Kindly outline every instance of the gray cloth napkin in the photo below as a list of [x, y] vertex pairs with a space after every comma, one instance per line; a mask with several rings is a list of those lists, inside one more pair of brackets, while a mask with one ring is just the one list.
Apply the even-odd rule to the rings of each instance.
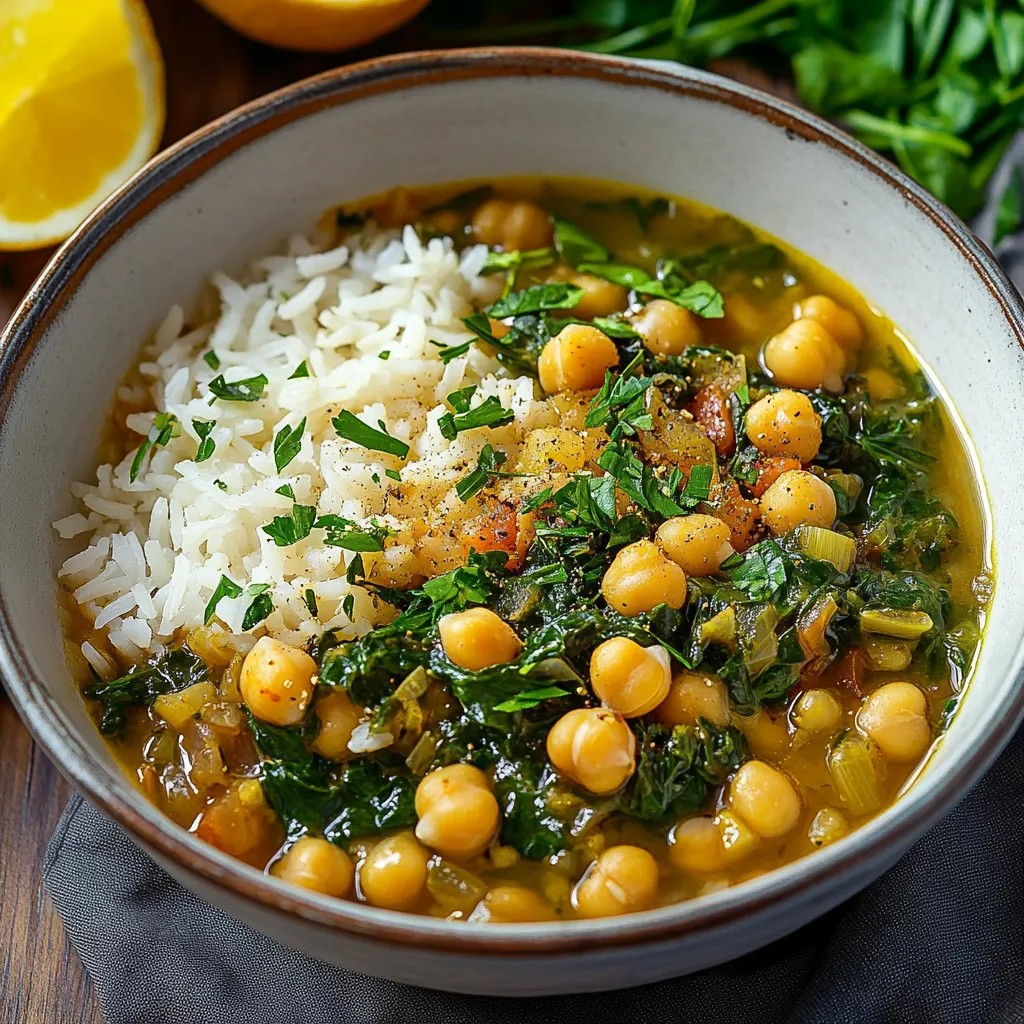
[[[52, 839], [44, 866], [44, 882], [96, 989], [109, 1024], [540, 1024], [549, 1021], [561, 1024], [677, 1019], [689, 1024], [887, 1024], [1007, 1024], [1024, 1022], [1024, 735], [1022, 731], [970, 796], [880, 880], [843, 906], [775, 945], [700, 974], [640, 989], [545, 1000], [502, 1000], [452, 995], [411, 988], [350, 973], [281, 946], [232, 919], [178, 885], [133, 844], [115, 824], [77, 796], [70, 803]], [[1024, 232], [999, 246], [998, 256], [1020, 288], [1024, 289]], [[1023, 134], [994, 177], [992, 195], [999, 196], [1015, 164], [1024, 165]], [[974, 225], [983, 238], [992, 238], [994, 202]]]

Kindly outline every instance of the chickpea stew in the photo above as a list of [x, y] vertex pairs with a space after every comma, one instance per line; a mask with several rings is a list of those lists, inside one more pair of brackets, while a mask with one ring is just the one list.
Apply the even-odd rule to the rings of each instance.
[[[388, 551], [403, 542], [385, 516], [354, 522], [301, 503], [265, 528], [271, 551], [324, 529], [344, 554], [336, 575], [379, 613], [373, 629], [333, 625], [302, 645], [273, 628], [270, 593], [222, 578], [201, 625], [181, 630], [153, 656], [87, 682], [83, 693], [123, 764], [158, 806], [204, 840], [288, 882], [338, 898], [458, 920], [514, 922], [591, 918], [646, 910], [741, 883], [839, 840], [893, 802], [927, 758], [965, 687], [979, 641], [991, 579], [985, 514], [965, 446], [897, 329], [830, 272], [729, 217], [691, 203], [592, 184], [514, 180], [465, 190], [399, 190], [330, 215], [331, 245], [342, 246], [370, 228], [414, 225], [421, 244], [460, 254], [482, 244], [489, 297], [462, 319], [468, 333], [438, 349], [445, 368], [467, 358], [497, 359], [499, 377], [527, 378], [548, 419], [510, 439], [510, 402], [453, 387], [436, 425], [448, 444], [479, 438], [473, 459], [458, 469], [453, 523], [454, 551], [404, 577], [386, 570]], [[336, 436], [380, 454], [400, 495], [408, 444], [336, 409]], [[249, 605], [241, 629], [219, 616], [235, 597]], [[71, 634], [96, 640], [94, 617], [76, 612]], [[138, 441], [119, 440], [125, 459]], [[305, 597], [315, 622], [318, 596]]]

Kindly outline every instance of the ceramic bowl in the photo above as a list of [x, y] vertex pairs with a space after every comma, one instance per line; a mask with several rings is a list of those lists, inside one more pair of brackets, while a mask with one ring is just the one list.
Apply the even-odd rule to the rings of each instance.
[[[1024, 618], [1020, 424], [1024, 419], [1024, 308], [988, 250], [952, 214], [882, 159], [813, 116], [768, 96], [702, 72], [554, 51], [512, 48], [409, 55], [361, 64], [293, 86], [231, 114], [162, 154], [95, 213], [53, 259], [7, 328], [0, 357], [0, 665], [16, 704], [43, 747], [69, 778], [183, 884], [273, 938], [357, 971], [436, 988], [489, 994], [532, 995], [589, 991], [647, 983], [722, 962], [776, 939], [836, 905], [878, 876], [970, 789], [1021, 719]], [[923, 773], [894, 806], [838, 844], [746, 884], [657, 911], [613, 919], [538, 925], [470, 925], [386, 912], [291, 889], [194, 839], [157, 811], [119, 770], [84, 710], [63, 656], [54, 580], [61, 556], [49, 523], [73, 510], [67, 487], [90, 473], [115, 387], [170, 304], [191, 300], [214, 268], [237, 271], [329, 206], [392, 187], [517, 174], [586, 176], [694, 198], [765, 229], [837, 272], [901, 327], [957, 411], [988, 489], [999, 574], [987, 632], [962, 708]]]

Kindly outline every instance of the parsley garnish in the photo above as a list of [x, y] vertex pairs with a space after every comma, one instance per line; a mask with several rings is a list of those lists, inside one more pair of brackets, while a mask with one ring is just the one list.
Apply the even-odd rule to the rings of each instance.
[[354, 611], [354, 594], [348, 594], [344, 599], [342, 605], [343, 613], [347, 616], [350, 621], [354, 621], [353, 615]]
[[199, 437], [200, 441], [194, 461], [198, 463], [208, 460], [213, 455], [215, 448], [215, 443], [210, 435], [217, 422], [193, 418], [192, 425]]
[[388, 527], [374, 520], [370, 527], [362, 526], [352, 520], [333, 514], [328, 514], [319, 517], [314, 524], [314, 528], [327, 530], [324, 544], [353, 551], [366, 552], [383, 551], [383, 540], [392, 532]]
[[405, 443], [382, 430], [378, 430], [366, 424], [349, 411], [343, 411], [331, 420], [338, 436], [355, 443], [370, 450], [384, 452], [404, 459], [409, 454], [409, 446]]
[[137, 450], [130, 468], [130, 481], [134, 483], [138, 476], [147, 453], [154, 447], [165, 446], [175, 434], [178, 423], [177, 419], [172, 413], [160, 412], [155, 415], [153, 423], [142, 443]]
[[385, 469], [385, 476], [395, 481], [400, 483], [402, 479], [401, 474], [399, 470], [389, 469]]
[[550, 283], [532, 286], [520, 292], [514, 292], [501, 298], [486, 310], [488, 315], [496, 319], [551, 310], [572, 308], [578, 304], [584, 293], [584, 289], [577, 285], [566, 283]]
[[242, 588], [226, 576], [221, 575], [219, 582], [212, 595], [206, 607], [204, 617], [204, 625], [208, 625], [214, 618], [218, 604], [224, 598], [238, 598], [242, 593]]
[[438, 424], [442, 436], [451, 441], [462, 431], [484, 427], [498, 427], [514, 421], [514, 413], [504, 408], [497, 396], [490, 396], [475, 408], [469, 409], [467, 391], [471, 394], [475, 391], [474, 387], [452, 393], [448, 397], [448, 402], [455, 408], [464, 410], [455, 413], [447, 412], [440, 417]]
[[244, 615], [241, 627], [243, 631], [251, 630], [266, 619], [273, 612], [273, 604], [271, 596], [268, 592], [271, 584], [255, 584], [246, 589], [247, 595], [254, 598]]
[[215, 371], [220, 368], [221, 362], [219, 358], [213, 350], [209, 350], [202, 354], [202, 359]]
[[302, 360], [288, 378], [289, 380], [294, 379], [307, 378], [310, 376], [306, 360]]
[[316, 507], [294, 504], [289, 516], [276, 516], [272, 521], [260, 528], [280, 547], [284, 547], [292, 545], [309, 536], [316, 517]]
[[314, 618], [318, 618], [319, 615], [317, 599], [315, 593], [311, 587], [304, 590], [303, 599], [305, 604], [310, 613]]
[[507, 455], [495, 449], [488, 443], [480, 453], [476, 468], [456, 484], [456, 489], [458, 496], [463, 502], [467, 501], [487, 485], [491, 477], [507, 460]]
[[378, 358], [386, 362], [390, 357], [391, 353], [390, 350], [384, 350], [378, 353]]
[[613, 419], [615, 424], [608, 430], [612, 440], [617, 440], [624, 435], [633, 435], [640, 430], [652, 430], [654, 421], [646, 406], [646, 392], [653, 384], [653, 379], [642, 376], [631, 376], [632, 372], [642, 363], [643, 356], [639, 354], [617, 376], [610, 370], [606, 372], [603, 386], [591, 402], [585, 421], [585, 427], [607, 427]]
[[221, 373], [209, 383], [209, 390], [215, 397], [225, 401], [248, 402], [255, 402], [260, 400], [269, 380], [263, 374], [230, 383], [226, 382], [224, 377]]
[[297, 456], [301, 446], [302, 437], [306, 426], [306, 417], [303, 417], [299, 424], [293, 429], [284, 424], [274, 439], [273, 450], [276, 469], [279, 473]]
[[286, 483], [276, 489], [275, 493], [286, 497], [294, 501], [297, 500], [293, 489], [291, 485]]

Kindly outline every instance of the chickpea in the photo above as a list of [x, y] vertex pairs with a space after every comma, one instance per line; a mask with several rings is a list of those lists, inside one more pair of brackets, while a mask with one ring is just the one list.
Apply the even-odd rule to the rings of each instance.
[[691, 514], [670, 518], [660, 526], [656, 534], [656, 541], [666, 555], [683, 570], [687, 576], [698, 577], [711, 575], [718, 571], [722, 562], [734, 553], [729, 526], [714, 516], [703, 514]]
[[638, 314], [631, 318], [632, 325], [642, 338], [645, 348], [658, 355], [680, 355], [689, 346], [699, 344], [701, 339], [697, 318], [693, 313], [666, 299], [655, 299], [648, 302]]
[[870, 398], [874, 401], [883, 401], [897, 399], [903, 395], [903, 387], [897, 379], [890, 372], [878, 367], [872, 367], [863, 371], [861, 375], [866, 381]]
[[651, 711], [663, 701], [668, 693], [671, 680], [670, 656], [664, 648], [657, 644], [646, 648], [625, 637], [614, 637], [600, 644], [592, 653], [590, 663], [590, 676], [592, 688], [603, 706], [627, 718], [638, 717]]
[[737, 814], [727, 808], [719, 812], [713, 822], [720, 834], [726, 865], [731, 867], [750, 856], [760, 845], [761, 837]]
[[650, 853], [636, 846], [621, 845], [608, 848], [601, 854], [577, 885], [573, 894], [573, 903], [580, 916], [587, 918], [597, 918], [641, 911], [652, 907], [657, 891], [659, 876], [657, 863]]
[[856, 315], [827, 295], [818, 294], [807, 297], [799, 303], [795, 311], [796, 316], [817, 321], [847, 353], [855, 353], [861, 346], [863, 339], [863, 330]]
[[620, 715], [602, 708], [588, 708], [570, 711], [561, 717], [548, 732], [546, 747], [549, 760], [556, 770], [595, 795], [606, 795], [617, 791], [635, 771], [635, 737], [627, 723]]
[[725, 866], [725, 852], [721, 835], [712, 818], [701, 816], [683, 821], [676, 825], [670, 834], [669, 857], [673, 864], [681, 870], [696, 874], [708, 874], [722, 870]]
[[746, 433], [753, 445], [764, 454], [772, 456], [789, 456], [803, 463], [810, 462], [818, 453], [822, 441], [821, 420], [807, 395], [791, 390], [782, 390], [766, 396], [751, 406], [746, 415]]
[[445, 655], [455, 664], [471, 671], [478, 671], [497, 664], [502, 664], [515, 660], [522, 648], [521, 641], [509, 624], [492, 611], [483, 607], [476, 607], [445, 615], [437, 622]]
[[808, 838], [812, 845], [820, 848], [829, 845], [846, 835], [849, 831], [849, 823], [845, 815], [834, 807], [823, 807], [817, 812], [808, 829]]
[[699, 671], [683, 669], [675, 675], [666, 697], [654, 712], [654, 717], [665, 725], [694, 725], [702, 718], [721, 728], [728, 725], [730, 718], [728, 694], [724, 683], [716, 676]]
[[837, 699], [830, 691], [823, 689], [810, 689], [803, 692], [794, 705], [790, 716], [794, 727], [813, 733], [834, 731], [842, 718], [842, 707]]
[[889, 760], [900, 762], [915, 761], [923, 755], [931, 742], [931, 731], [927, 718], [927, 702], [924, 694], [916, 685], [900, 681], [885, 684], [868, 695], [863, 702], [857, 716], [857, 724], [878, 746]]
[[416, 838], [429, 847], [452, 859], [467, 859], [483, 853], [498, 830], [500, 814], [498, 805], [484, 773], [472, 765], [456, 764], [434, 770], [422, 779], [416, 791], [415, 807], [419, 820], [415, 829]]
[[686, 601], [687, 587], [686, 576], [682, 568], [668, 558], [656, 544], [647, 540], [641, 540], [621, 548], [602, 578], [602, 595], [611, 607], [631, 618], [665, 604], [672, 608], [681, 608]]
[[534, 202], [497, 199], [486, 200], [476, 210], [470, 223], [475, 240], [491, 247], [499, 246], [505, 250], [529, 250], [543, 248], [552, 244], [553, 230], [547, 213]]
[[789, 747], [790, 739], [785, 719], [781, 716], [774, 718], [763, 708], [751, 715], [737, 715], [733, 723], [741, 729], [751, 750], [756, 756], [766, 758], [780, 758]]
[[360, 890], [365, 899], [374, 906], [396, 910], [405, 909], [415, 904], [425, 889], [430, 853], [411, 833], [404, 832], [385, 838], [371, 849], [359, 870], [359, 880]]
[[552, 282], [565, 282], [573, 284], [583, 289], [583, 293], [577, 305], [566, 311], [574, 317], [587, 320], [600, 316], [605, 316], [624, 310], [628, 303], [628, 292], [624, 287], [595, 275], [577, 272], [568, 267], [560, 267], [549, 276], [548, 280]]
[[289, 883], [312, 891], [339, 898], [347, 896], [353, 887], [354, 867], [351, 860], [343, 850], [324, 839], [307, 836], [298, 840], [271, 869], [272, 874]]
[[277, 726], [290, 726], [299, 724], [303, 719], [313, 697], [317, 668], [315, 661], [301, 649], [283, 643], [265, 635], [255, 645], [246, 656], [242, 667], [239, 685], [242, 698], [249, 709], [257, 718]]
[[319, 721], [319, 731], [312, 746], [315, 751], [330, 760], [339, 761], [349, 756], [348, 744], [353, 731], [362, 719], [362, 711], [353, 704], [346, 691], [335, 689], [322, 697], [315, 703], [315, 713]]
[[571, 391], [592, 390], [600, 387], [604, 380], [605, 372], [619, 363], [619, 353], [614, 343], [598, 329], [587, 325], [569, 324], [562, 328], [558, 335], [546, 344], [538, 360], [538, 375], [542, 388], [549, 394]]
[[742, 765], [734, 777], [730, 786], [730, 803], [734, 811], [760, 836], [768, 839], [777, 838], [789, 832], [796, 825], [801, 813], [801, 803], [799, 795], [788, 777], [776, 768], [763, 761], [751, 760]]
[[785, 387], [812, 390], [820, 388], [835, 392], [842, 390], [846, 359], [839, 345], [816, 320], [802, 319], [793, 322], [765, 343], [762, 355], [763, 364], [775, 382]]
[[555, 914], [551, 906], [538, 894], [524, 887], [510, 885], [497, 887], [489, 891], [470, 916], [470, 921], [488, 921], [498, 923], [520, 923], [555, 920]]
[[835, 495], [827, 483], [811, 473], [803, 470], [790, 470], [781, 474], [760, 498], [761, 516], [773, 535], [779, 536], [805, 525], [830, 528], [834, 525], [837, 509]]

